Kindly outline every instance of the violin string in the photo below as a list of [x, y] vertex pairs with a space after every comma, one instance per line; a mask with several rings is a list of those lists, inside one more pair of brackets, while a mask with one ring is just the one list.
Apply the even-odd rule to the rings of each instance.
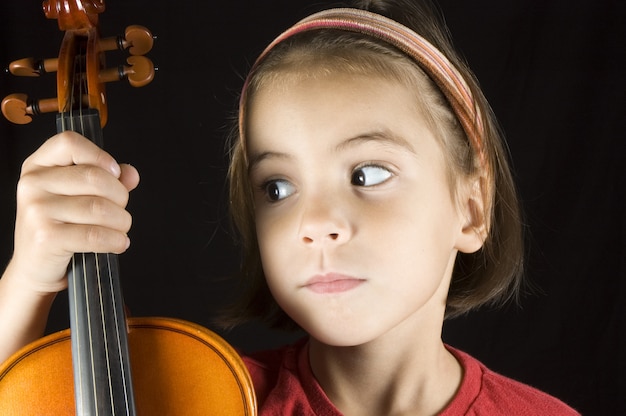
[[[82, 252], [83, 266], [83, 283], [86, 306], [88, 334], [89, 334], [90, 360], [94, 402], [94, 406], [96, 414], [98, 416], [100, 407], [98, 403], [97, 385], [96, 376], [93, 325], [93, 318], [91, 314], [92, 308], [90, 305], [89, 287], [91, 283], [88, 279], [87, 272], [87, 254]], [[76, 96], [73, 90], [71, 97], [78, 97], [78, 118], [73, 116], [74, 106], [71, 106], [70, 111], [72, 115], [70, 119], [72, 123], [72, 130], [79, 131], [82, 135], [86, 135], [86, 129], [84, 121], [83, 105], [84, 83], [84, 79], [80, 74], [85, 74], [84, 58], [84, 54], [78, 53], [75, 59], [75, 65], [79, 69], [74, 71], [74, 75], [78, 74], [82, 77], [76, 82], [72, 82], [72, 90], [78, 84], [79, 90]], [[99, 290], [100, 284], [100, 272], [97, 263], [97, 256], [95, 253], [95, 269], [97, 280], [97, 287]], [[74, 124], [77, 118], [80, 122], [79, 130]]]
[[[130, 409], [128, 393], [128, 385], [126, 377], [126, 372], [124, 371], [125, 365], [124, 355], [122, 353], [121, 330], [119, 326], [120, 318], [117, 314], [118, 308], [121, 305], [117, 305], [115, 296], [111, 296], [112, 307], [115, 332], [115, 338], [117, 345], [118, 356], [121, 369], [120, 373], [122, 381], [127, 415], [130, 415]], [[113, 267], [111, 263], [111, 258], [108, 253], [106, 256], [109, 274], [110, 293], [114, 294], [113, 278], [112, 273]]]
[[[81, 403], [77, 403], [77, 408], [81, 409], [84, 408], [84, 404], [82, 402], [84, 395], [82, 388], [84, 384], [82, 380], [83, 373], [82, 368], [82, 364], [81, 360], [75, 360], [79, 362], [73, 364], [78, 366], [78, 371], [75, 371], [75, 375], [79, 378], [78, 382], [74, 384], [79, 387], [79, 394], [76, 396], [80, 398]], [[77, 281], [76, 270], [76, 254], [72, 258], [72, 266], [71, 271], [72, 275], [72, 279], [75, 283]], [[75, 289], [72, 294], [74, 298], [73, 306], [74, 304], [74, 316], [78, 316], [78, 306], [76, 300], [77, 292]], [[79, 337], [75, 337], [74, 342], [79, 352], [82, 348]]]
[[[105, 360], [107, 371], [107, 380], [109, 387], [109, 397], [113, 416], [115, 413], [115, 402], [113, 382], [109, 344], [109, 339], [110, 335], [107, 329], [110, 325], [107, 322], [108, 317], [105, 311], [105, 301], [103, 293], [103, 285], [100, 264], [100, 257], [98, 253], [94, 253], [98, 295], [100, 302], [100, 312], [103, 335], [103, 344], [105, 355]], [[120, 331], [118, 324], [113, 286], [113, 280], [111, 262], [109, 253], [105, 253], [106, 262], [105, 263], [108, 268], [110, 291], [109, 300], [112, 304], [114, 322], [114, 332], [113, 336], [118, 348], [119, 361], [122, 365], [119, 372], [121, 374], [124, 393], [124, 402], [127, 416], [130, 414], [130, 410], [129, 399], [127, 393], [127, 385], [124, 368], [124, 362], [121, 347]], [[83, 109], [83, 102], [82, 98], [85, 94], [87, 78], [82, 78], [79, 84], [80, 91], [78, 104], [79, 112], [79, 119], [81, 122], [81, 131], [84, 136], [86, 131]], [[78, 74], [86, 74], [87, 71], [82, 67]], [[85, 61], [81, 59], [79, 63], [82, 66]], [[95, 363], [92, 359], [92, 371]], [[89, 329], [92, 328], [90, 323]], [[90, 340], [92, 338], [90, 332]]]
[[108, 341], [108, 335], [106, 321], [106, 315], [104, 309], [104, 300], [102, 288], [103, 288], [100, 270], [100, 259], [98, 254], [95, 254], [95, 262], [97, 273], [97, 284], [98, 294], [100, 301], [100, 312], [103, 335], [103, 343], [105, 355], [105, 360], [107, 371], [107, 381], [109, 385], [109, 397], [112, 409], [114, 409], [114, 392], [112, 384], [111, 367], [111, 362], [109, 354]]
[[[71, 89], [65, 101], [64, 99], [66, 107], [62, 109], [61, 120], [61, 130], [65, 131], [69, 129], [75, 130], [73, 115], [73, 106], [71, 103], [75, 93], [75, 84], [72, 79], [71, 85]], [[85, 409], [84, 399], [85, 395], [82, 391], [84, 384], [82, 381], [82, 377], [84, 373], [82, 369], [83, 364], [82, 360], [77, 360], [78, 371], [75, 372], [79, 378], [78, 384], [80, 391], [79, 397], [81, 402], [77, 404], [78, 409]], [[78, 277], [76, 274], [76, 266], [77, 254], [74, 254], [72, 261], [72, 277], [76, 286], [78, 283]], [[78, 356], [84, 356], [81, 352], [83, 347], [78, 336], [74, 338]], [[73, 293], [75, 309], [74, 312], [74, 316], [78, 316], [78, 303], [77, 301], [78, 291], [74, 289]], [[86, 281], [85, 278], [85, 265], [86, 261], [84, 253], [82, 254], [83, 272], [82, 280], [84, 285]], [[77, 58], [74, 59], [74, 72], [76, 74]], [[86, 290], [84, 291], [86, 304], [88, 304], [88, 299], [86, 296]], [[94, 383], [92, 370], [92, 385]], [[68, 127], [68, 120], [70, 125]], [[87, 318], [89, 321], [89, 316]]]
[[98, 398], [96, 385], [97, 385], [94, 365], [95, 361], [94, 356], [94, 350], [93, 346], [94, 344], [93, 333], [92, 329], [93, 327], [89, 304], [89, 299], [87, 287], [89, 282], [88, 282], [86, 270], [87, 270], [87, 258], [85, 253], [82, 253], [83, 268], [83, 272], [82, 276], [83, 280], [83, 284], [85, 289], [85, 300], [87, 307], [85, 308], [87, 317], [87, 324], [89, 339], [89, 353], [90, 359], [92, 380], [91, 381], [93, 392], [94, 401], [94, 405], [96, 410], [96, 416], [98, 413]]
[[[91, 310], [90, 306], [87, 273], [87, 260], [86, 253], [81, 253], [82, 267], [82, 281], [84, 292], [85, 309], [89, 342], [89, 358], [90, 356], [92, 394], [96, 415], [98, 414], [98, 400], [95, 375], [92, 323]], [[80, 126], [76, 126], [73, 101], [76, 96], [76, 79], [71, 79], [71, 89], [68, 98], [65, 102], [67, 106], [64, 111], [68, 116], [70, 126], [68, 127], [73, 131], [78, 131], [85, 136], [85, 127], [83, 119], [82, 99], [83, 87], [83, 83], [79, 81], [78, 107], [78, 115], [80, 122]], [[74, 66], [73, 77], [77, 74], [81, 74], [83, 69], [82, 60], [79, 53], [74, 59]], [[80, 397], [81, 403], [76, 405], [81, 409], [85, 410], [84, 398], [84, 394], [80, 393]], [[62, 131], [68, 130], [64, 116], [62, 116]], [[82, 363], [79, 358], [78, 362], [79, 370], [78, 372], [82, 378]], [[80, 352], [82, 347], [77, 341], [78, 351], [78, 356], [85, 356]], [[96, 266], [96, 274], [100, 273]], [[74, 296], [78, 296], [76, 290]], [[80, 383], [81, 388], [84, 383]], [[77, 283], [76, 276], [74, 281]], [[81, 339], [77, 336], [77, 340]]]

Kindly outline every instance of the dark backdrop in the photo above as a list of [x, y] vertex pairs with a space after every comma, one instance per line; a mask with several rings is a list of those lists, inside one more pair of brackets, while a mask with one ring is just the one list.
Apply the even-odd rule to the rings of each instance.
[[[473, 67], [507, 135], [523, 205], [528, 247], [526, 274], [534, 289], [522, 298], [521, 307], [479, 311], [446, 324], [444, 340], [471, 353], [496, 370], [557, 395], [588, 415], [626, 414], [625, 337], [624, 307], [625, 297], [625, 129], [626, 14], [621, 0], [484, 0], [466, 1], [440, 0], [456, 43]], [[137, 90], [121, 83], [107, 85], [111, 119], [105, 130], [106, 147], [121, 161], [134, 163], [142, 174], [142, 185], [133, 193], [129, 208], [134, 214], [131, 250], [120, 259], [126, 300], [134, 316], [173, 316], [197, 322], [216, 330], [210, 318], [233, 295], [235, 287], [228, 278], [238, 266], [238, 249], [234, 246], [226, 211], [224, 182], [226, 167], [224, 143], [243, 75], [260, 50], [283, 28], [327, 3], [315, 2], [233, 0], [219, 4], [207, 1], [160, 2], [141, 0], [110, 0], [101, 18], [102, 36], [119, 34], [129, 24], [144, 24], [159, 37], [150, 55], [160, 70], [152, 84]], [[14, 192], [21, 161], [54, 132], [54, 117], [46, 114], [27, 126], [15, 126], [0, 119], [0, 263], [5, 264], [11, 255], [15, 203]], [[62, 38], [55, 22], [45, 19], [38, 0], [7, 0], [0, 2], [0, 63], [27, 56], [53, 57]], [[222, 335], [245, 351], [274, 346], [293, 339], [294, 335], [268, 331], [260, 325], [251, 325]], [[0, 94], [23, 92], [38, 98], [54, 96], [54, 76], [24, 80], [0, 73]], [[68, 327], [65, 300], [60, 296], [49, 326], [50, 331]], [[110, 52], [108, 60], [116, 63], [121, 58]]]

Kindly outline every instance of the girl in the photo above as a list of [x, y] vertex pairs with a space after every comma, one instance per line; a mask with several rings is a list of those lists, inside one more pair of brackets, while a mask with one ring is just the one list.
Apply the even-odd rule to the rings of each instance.
[[[230, 326], [260, 317], [274, 327], [303, 328], [310, 336], [285, 348], [244, 357], [255, 384], [260, 414], [336, 415], [431, 414], [578, 414], [559, 400], [486, 369], [479, 361], [441, 342], [443, 320], [485, 304], [505, 301], [516, 294], [521, 270], [522, 246], [516, 195], [495, 120], [470, 71], [454, 52], [441, 22], [425, 2], [389, 1], [362, 1], [352, 8], [332, 9], [306, 18], [278, 37], [259, 57], [245, 82], [240, 101], [239, 122], [232, 149], [230, 177], [232, 214], [243, 238], [245, 252], [243, 272], [249, 290], [223, 320]], [[74, 133], [62, 133], [49, 140], [25, 162], [19, 184], [14, 255], [0, 282], [0, 359], [42, 334], [53, 295], [65, 287], [64, 272], [72, 252], [123, 252], [129, 244], [130, 215], [124, 210], [129, 192], [139, 183], [136, 169], [116, 163], [112, 157]]]

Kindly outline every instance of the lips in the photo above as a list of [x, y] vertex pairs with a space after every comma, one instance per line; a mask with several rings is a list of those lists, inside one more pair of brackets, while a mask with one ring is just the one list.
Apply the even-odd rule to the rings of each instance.
[[357, 287], [366, 281], [366, 280], [340, 274], [332, 273], [321, 275], [317, 275], [308, 280], [304, 286], [306, 288], [315, 293], [326, 294], [338, 293], [345, 292]]

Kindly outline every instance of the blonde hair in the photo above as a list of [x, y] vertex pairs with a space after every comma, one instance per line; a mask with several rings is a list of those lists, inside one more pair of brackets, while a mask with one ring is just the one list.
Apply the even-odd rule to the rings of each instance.
[[[516, 193], [501, 133], [491, 109], [471, 71], [455, 52], [443, 24], [432, 10], [424, 10], [417, 6], [407, 9], [408, 2], [396, 1], [410, 21], [404, 23], [425, 38], [447, 57], [461, 75], [472, 93], [477, 113], [481, 115], [482, 131], [480, 155], [467, 137], [448, 101], [439, 88], [414, 61], [403, 52], [385, 42], [367, 35], [334, 29], [322, 29], [296, 34], [282, 41], [272, 48], [249, 75], [242, 107], [246, 105], [260, 89], [277, 85], [277, 81], [287, 77], [313, 77], [336, 73], [382, 77], [393, 80], [413, 89], [422, 114], [440, 142], [447, 158], [452, 189], [456, 189], [458, 178], [482, 177], [484, 204], [483, 216], [488, 228], [488, 234], [481, 250], [475, 253], [458, 255], [448, 296], [446, 317], [457, 316], [485, 304], [501, 303], [516, 295], [520, 284], [523, 253], [521, 223]], [[280, 308], [273, 299], [265, 282], [256, 236], [251, 189], [248, 178], [247, 160], [243, 144], [245, 140], [244, 128], [234, 130], [229, 174], [231, 210], [233, 221], [241, 235], [244, 253], [241, 277], [245, 283], [244, 297], [228, 311], [223, 322], [227, 327], [253, 319], [260, 319], [277, 328], [294, 328], [295, 324]], [[389, 2], [378, 1], [377, 6], [389, 6]], [[239, 122], [245, 126], [245, 119]]]

